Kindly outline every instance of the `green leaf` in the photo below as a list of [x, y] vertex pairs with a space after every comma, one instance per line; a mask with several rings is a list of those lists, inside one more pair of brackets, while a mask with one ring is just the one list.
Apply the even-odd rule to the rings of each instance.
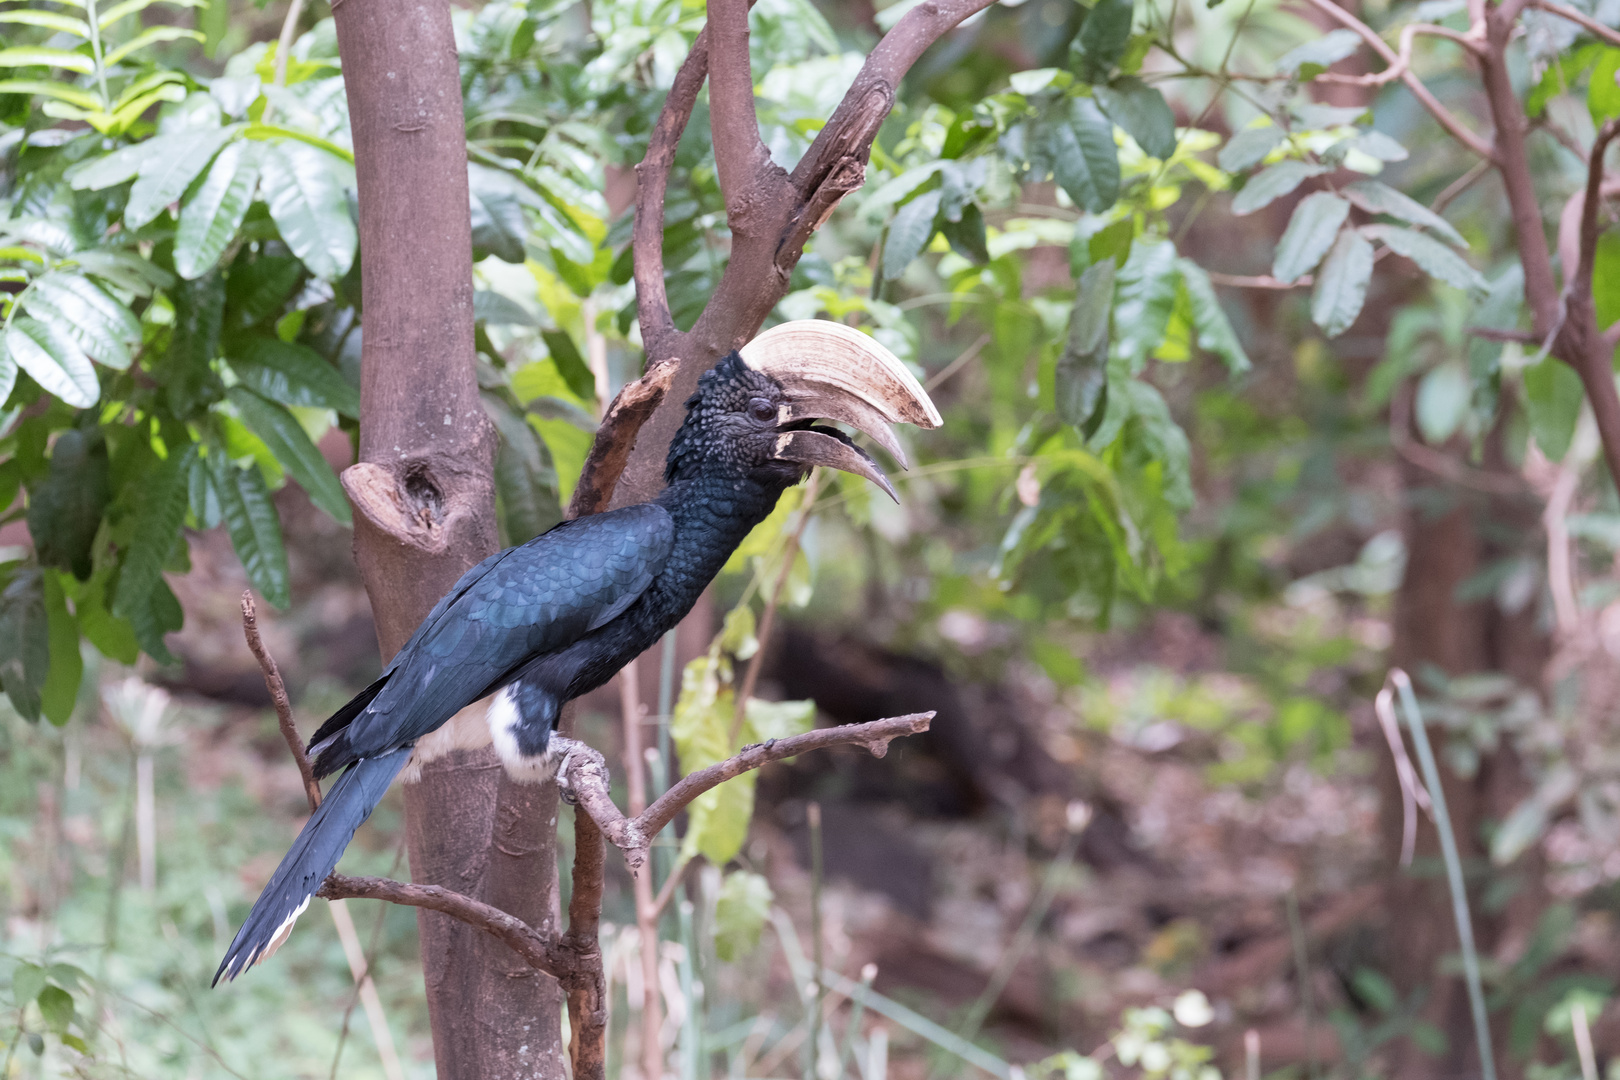
[[261, 396], [288, 406], [329, 408], [350, 417], [359, 417], [359, 393], [336, 368], [307, 346], [282, 341], [277, 337], [253, 336], [234, 339], [227, 344], [227, 360], [239, 379]]
[[343, 525], [352, 526], [351, 509], [337, 476], [298, 421], [282, 406], [262, 397], [245, 386], [229, 388], [227, 395], [245, 425], [266, 444], [277, 460], [309, 496], [313, 503]]
[[1188, 259], [1180, 258], [1177, 263], [1189, 301], [1198, 347], [1219, 357], [1233, 376], [1247, 371], [1252, 365], [1220, 302], [1208, 275], [1200, 266]]
[[935, 219], [942, 200], [942, 192], [937, 189], [917, 196], [899, 209], [890, 225], [883, 249], [881, 273], [885, 280], [897, 279], [924, 248], [935, 231]]
[[1087, 14], [1077, 39], [1077, 44], [1086, 62], [1088, 81], [1096, 81], [1092, 76], [1103, 73], [1118, 61], [1130, 39], [1133, 17], [1133, 0], [1097, 0]]
[[94, 95], [63, 83], [38, 80], [6, 79], [0, 81], [0, 93], [9, 93], [44, 96], [55, 99], [86, 110], [96, 110], [99, 106], [99, 99]]
[[74, 341], [54, 326], [28, 317], [16, 318], [5, 334], [5, 346], [16, 365], [29, 374], [41, 387], [67, 404], [79, 408], [88, 408], [99, 400], [100, 387], [89, 360]]
[[506, 399], [496, 394], [487, 392], [482, 395], [486, 410], [500, 435], [494, 470], [500, 522], [505, 544], [523, 543], [556, 525], [563, 517], [556, 471], [547, 447], [523, 414]]
[[1275, 62], [1277, 70], [1300, 81], [1309, 81], [1328, 69], [1335, 63], [1352, 55], [1361, 46], [1361, 38], [1356, 32], [1343, 28], [1330, 31], [1322, 36], [1300, 45], [1286, 53]]
[[187, 417], [194, 411], [218, 399], [223, 389], [213, 364], [220, 354], [225, 292], [222, 275], [217, 268], [194, 280], [181, 280], [168, 291], [174, 306], [174, 319], [164, 363], [156, 367], [157, 378], [164, 385], [169, 407], [176, 416]]
[[190, 129], [178, 134], [168, 152], [160, 156], [144, 158], [124, 210], [124, 224], [127, 229], [137, 229], [156, 219], [170, 204], [176, 202], [237, 131], [236, 126], [217, 129]]
[[1184, 431], [1174, 419], [1164, 398], [1157, 388], [1139, 379], [1125, 379], [1121, 384], [1128, 399], [1128, 409], [1131, 420], [1127, 427], [1128, 436], [1142, 447], [1149, 459], [1159, 464], [1163, 470], [1163, 499], [1172, 506], [1184, 510], [1193, 506], [1193, 497], [1191, 483], [1190, 444]]
[[1620, 73], [1620, 49], [1606, 48], [1593, 67], [1588, 86], [1587, 105], [1595, 123], [1600, 124], [1606, 120], [1620, 115], [1620, 81], [1616, 81]]
[[721, 884], [715, 910], [715, 953], [722, 961], [731, 962], [752, 952], [757, 945], [774, 899], [770, 885], [763, 876], [744, 870], [737, 870], [726, 875]]
[[75, 612], [80, 631], [86, 639], [105, 656], [128, 666], [137, 662], [140, 647], [129, 621], [114, 616], [105, 606], [104, 588], [105, 582], [94, 577], [79, 593], [75, 599]]
[[88, 23], [81, 19], [55, 12], [27, 9], [13, 9], [0, 13], [0, 23], [38, 26], [74, 35], [87, 41], [91, 37]]
[[134, 38], [113, 49], [104, 56], [104, 66], [111, 67], [119, 63], [127, 57], [145, 48], [161, 42], [181, 40], [205, 41], [204, 35], [193, 29], [173, 26], [154, 26], [144, 30]]
[[20, 962], [14, 970], [12, 977], [12, 999], [15, 1006], [20, 1009], [32, 1002], [47, 984], [47, 970], [41, 966], [26, 962]]
[[214, 488], [219, 495], [222, 513], [228, 535], [251, 583], [274, 608], [285, 609], [290, 601], [290, 574], [278, 519], [262, 475], [254, 465], [238, 467], [217, 451], [208, 455]]
[[1340, 227], [1349, 215], [1350, 207], [1348, 202], [1329, 192], [1317, 192], [1307, 196], [1296, 206], [1287, 228], [1278, 243], [1274, 258], [1273, 274], [1279, 281], [1291, 283], [1312, 269], [1332, 247]]
[[745, 744], [749, 744], [789, 738], [809, 731], [814, 725], [816, 710], [814, 700], [768, 701], [751, 697], [747, 702], [742, 737]]
[[[693, 659], [683, 670], [681, 691], [669, 726], [683, 773], [689, 774], [728, 758], [733, 751], [729, 734], [735, 715], [733, 691], [730, 684], [730, 661], [711, 652]], [[688, 806], [688, 829], [683, 841], [683, 853], [704, 854], [717, 866], [724, 866], [741, 848], [752, 813], [756, 773], [745, 773], [702, 794]]]
[[195, 444], [189, 444], [182, 450], [171, 448], [169, 456], [148, 475], [137, 480], [141, 496], [136, 503], [135, 519], [126, 553], [123, 559], [111, 611], [116, 617], [132, 621], [150, 604], [151, 595], [162, 583], [162, 571], [179, 539], [187, 507], [187, 481], [191, 463], [197, 452]]
[[1340, 190], [1343, 196], [1368, 213], [1389, 215], [1415, 226], [1431, 229], [1444, 239], [1458, 247], [1466, 249], [1468, 245], [1466, 240], [1451, 224], [1438, 214], [1402, 193], [1375, 180], [1355, 181]]
[[1448, 361], [1433, 368], [1425, 374], [1418, 386], [1415, 401], [1415, 417], [1418, 428], [1425, 441], [1433, 445], [1440, 445], [1452, 437], [1466, 417], [1472, 393], [1471, 383], [1464, 365], [1456, 361]]
[[250, 260], [240, 255], [232, 261], [228, 271], [227, 288], [227, 312], [231, 327], [246, 327], [258, 324], [280, 314], [288, 301], [303, 279], [305, 271], [301, 262], [294, 256], [262, 255]]
[[1115, 263], [1110, 259], [1105, 259], [1087, 268], [1078, 281], [1065, 348], [1057, 360], [1054, 375], [1054, 390], [1057, 413], [1064, 421], [1083, 430], [1098, 418], [1107, 382], [1108, 326], [1114, 295]]
[[1074, 98], [1069, 104], [1066, 118], [1060, 110], [1050, 115], [1046, 124], [1044, 144], [1052, 173], [1060, 185], [1078, 207], [1093, 213], [1103, 213], [1117, 200], [1120, 179], [1117, 147], [1113, 138], [1112, 126], [1090, 98]]
[[940, 231], [955, 252], [977, 264], [983, 264], [989, 261], [986, 226], [982, 211], [975, 203], [967, 203], [962, 209], [959, 219], [955, 222], [948, 220], [941, 223]]
[[122, 371], [128, 367], [141, 340], [141, 324], [132, 312], [87, 278], [75, 273], [56, 271], [36, 279], [24, 305], [32, 314], [73, 338], [83, 353], [107, 367]]
[[481, 289], [475, 291], [473, 303], [475, 321], [483, 322], [487, 325], [511, 325], [529, 327], [539, 327], [539, 321], [521, 304], [494, 290]]
[[1113, 322], [1118, 338], [1118, 350], [1134, 375], [1163, 340], [1176, 297], [1178, 273], [1176, 251], [1173, 242], [1139, 240], [1133, 246], [1129, 257], [1118, 275], [1117, 296]]
[[50, 662], [46, 678], [41, 688], [41, 703], [43, 714], [54, 725], [60, 727], [68, 722], [76, 705], [83, 674], [83, 660], [80, 651], [78, 627], [73, 615], [68, 611], [61, 583], [56, 575], [48, 573], [43, 576]]
[[51, 448], [49, 471], [30, 496], [27, 518], [30, 536], [34, 539], [38, 560], [44, 565], [70, 570], [78, 580], [88, 580], [92, 570], [92, 546], [110, 495], [108, 450], [100, 432], [69, 429], [59, 434]]
[[[135, 178], [147, 164], [175, 156], [191, 139], [192, 133], [181, 132], [155, 137], [100, 156], [91, 157], [67, 169], [64, 176], [75, 190], [100, 190]], [[98, 104], [93, 98], [90, 107]]]
[[596, 400], [597, 390], [595, 378], [567, 331], [559, 329], [543, 331], [541, 335], [558, 370], [570, 390], [583, 401], [590, 402]]
[[1429, 275], [1455, 287], [1469, 291], [1483, 291], [1488, 287], [1485, 279], [1454, 250], [1423, 234], [1401, 227], [1374, 224], [1360, 227], [1362, 234], [1372, 240], [1381, 241], [1393, 251], [1409, 259]]
[[71, 995], [60, 987], [48, 985], [39, 992], [36, 999], [45, 1023], [52, 1032], [59, 1034], [67, 1029], [74, 1017], [74, 1003]]
[[1349, 147], [1382, 162], [1397, 162], [1406, 160], [1409, 156], [1407, 149], [1391, 137], [1375, 130], [1367, 130], [1348, 140]]
[[[164, 3], [179, 7], [201, 7], [206, 0], [123, 0], [121, 2], [111, 6], [101, 13], [98, 22], [99, 27], [104, 30], [132, 14], [146, 10], [155, 3]], [[71, 3], [75, 0], [65, 0]]]
[[1233, 198], [1231, 208], [1233, 214], [1241, 216], [1254, 212], [1296, 189], [1304, 180], [1327, 173], [1329, 169], [1323, 165], [1294, 160], [1284, 160], [1253, 176]]
[[216, 158], [205, 179], [182, 202], [174, 250], [175, 268], [182, 278], [193, 279], [212, 269], [235, 236], [252, 202], [258, 179], [261, 144], [239, 140], [224, 148]]
[[522, 181], [503, 170], [469, 162], [468, 171], [473, 246], [476, 258], [488, 254], [509, 263], [522, 263], [525, 258], [525, 242], [532, 230], [525, 206], [531, 206], [538, 198]]
[[89, 55], [74, 51], [36, 46], [19, 46], [0, 50], [0, 68], [14, 67], [46, 66], [65, 69], [84, 74], [91, 74], [94, 70], [94, 61]]
[[43, 572], [38, 566], [23, 566], [16, 569], [0, 594], [0, 682], [18, 714], [31, 721], [37, 720], [41, 712], [41, 691], [49, 672], [49, 625], [44, 603]]
[[1523, 370], [1528, 419], [1532, 434], [1544, 455], [1552, 461], [1561, 461], [1567, 454], [1584, 399], [1584, 387], [1577, 373], [1562, 361], [1548, 357]]
[[1345, 229], [1340, 232], [1316, 277], [1312, 300], [1312, 319], [1330, 339], [1349, 329], [1361, 312], [1373, 269], [1373, 246], [1355, 229]]
[[1285, 139], [1286, 133], [1279, 127], [1269, 124], [1263, 127], [1249, 127], [1236, 132], [1220, 150], [1217, 157], [1219, 167], [1230, 174], [1245, 171], [1259, 164]]
[[3, 406], [10, 396], [15, 384], [18, 366], [9, 349], [4, 347], [4, 342], [0, 340], [0, 406]]
[[343, 277], [353, 263], [358, 237], [343, 184], [338, 179], [337, 164], [331, 155], [300, 142], [289, 140], [266, 144], [261, 176], [262, 193], [284, 242], [315, 276], [331, 281]]
[[1491, 860], [1497, 866], [1507, 866], [1542, 838], [1549, 823], [1548, 807], [1533, 794], [1526, 798], [1507, 815], [1491, 839]]
[[162, 664], [175, 664], [176, 660], [166, 647], [165, 634], [181, 630], [184, 620], [183, 612], [176, 597], [166, 582], [160, 578], [152, 590], [132, 611], [128, 620], [131, 629], [142, 650]]
[[1126, 131], [1149, 156], [1162, 160], [1170, 158], [1176, 150], [1175, 117], [1160, 91], [1134, 76], [1121, 76], [1108, 85], [1100, 85], [1094, 88], [1095, 97], [1102, 110], [1112, 122]]

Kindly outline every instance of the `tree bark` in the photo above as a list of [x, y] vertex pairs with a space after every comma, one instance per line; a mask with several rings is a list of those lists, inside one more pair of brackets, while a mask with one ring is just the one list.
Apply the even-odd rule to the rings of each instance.
[[[362, 253], [362, 409], [359, 460], [342, 478], [355, 510], [355, 551], [374, 613], [383, 659], [390, 658], [459, 575], [498, 548], [491, 464], [496, 437], [480, 403], [475, 377], [469, 203], [459, 70], [447, 0], [424, 0], [403, 6], [353, 0], [333, 5], [355, 148]], [[555, 930], [555, 789], [511, 786], [488, 749], [459, 752], [425, 766], [421, 782], [406, 787], [407, 832], [413, 878], [477, 897], [541, 929]], [[560, 995], [554, 981], [539, 976], [508, 949], [449, 916], [420, 909], [419, 924], [438, 1075], [443, 1080], [471, 1080], [564, 1075], [559, 1040]]]

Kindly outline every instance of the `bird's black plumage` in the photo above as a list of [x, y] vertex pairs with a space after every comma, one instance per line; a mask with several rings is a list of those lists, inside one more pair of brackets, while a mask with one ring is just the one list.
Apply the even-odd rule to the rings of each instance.
[[501, 720], [490, 716], [498, 748], [508, 760], [541, 760], [563, 703], [603, 684], [680, 621], [749, 531], [770, 513], [785, 490], [805, 477], [805, 465], [776, 457], [782, 386], [732, 354], [701, 379], [667, 458], [666, 488], [654, 501], [566, 523], [527, 543], [498, 553], [467, 572], [435, 607], [379, 679], [331, 717], [311, 740], [320, 777], [344, 770], [281, 864], [232, 943], [214, 979], [233, 977], [274, 950], [411, 754], [414, 743], [474, 701], [500, 690]]

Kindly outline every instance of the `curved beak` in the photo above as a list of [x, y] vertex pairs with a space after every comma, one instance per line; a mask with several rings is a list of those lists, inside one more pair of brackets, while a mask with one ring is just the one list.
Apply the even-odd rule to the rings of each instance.
[[890, 425], [903, 422], [929, 428], [941, 426], [943, 420], [921, 385], [898, 358], [872, 338], [844, 324], [823, 320], [801, 320], [780, 324], [759, 335], [738, 351], [745, 365], [771, 377], [783, 388], [785, 399], [778, 416], [779, 425], [807, 425], [784, 433], [777, 439], [777, 457], [812, 465], [825, 465], [871, 479], [894, 498], [894, 490], [874, 461], [838, 431], [808, 428], [808, 422], [822, 420], [845, 423], [871, 438], [906, 468], [906, 457]]

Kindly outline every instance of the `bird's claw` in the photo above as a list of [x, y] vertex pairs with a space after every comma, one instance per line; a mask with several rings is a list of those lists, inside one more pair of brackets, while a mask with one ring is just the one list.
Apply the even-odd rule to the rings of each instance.
[[556, 766], [554, 775], [561, 801], [570, 807], [578, 805], [578, 796], [574, 791], [568, 774], [572, 756], [581, 745], [574, 740], [552, 735], [549, 751], [555, 762]]

